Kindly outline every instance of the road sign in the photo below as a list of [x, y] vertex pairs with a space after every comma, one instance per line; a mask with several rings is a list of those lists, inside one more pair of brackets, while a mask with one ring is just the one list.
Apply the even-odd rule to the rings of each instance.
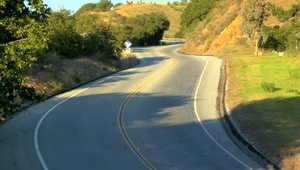
[[124, 44], [126, 48], [130, 48], [132, 45], [132, 44], [128, 39], [125, 43], [124, 41]]

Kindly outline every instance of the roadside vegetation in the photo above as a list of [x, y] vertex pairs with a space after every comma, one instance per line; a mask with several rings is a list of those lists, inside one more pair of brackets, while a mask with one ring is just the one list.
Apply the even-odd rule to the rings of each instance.
[[187, 7], [184, 10], [181, 16], [181, 27], [179, 31], [176, 35], [178, 37], [183, 37], [188, 33], [193, 32], [197, 26], [199, 22], [204, 20], [208, 14], [212, 11], [216, 4], [216, 2], [219, 0], [194, 0], [189, 3], [188, 2], [188, 5], [186, 1], [183, 1], [179, 4], [187, 4]]
[[299, 152], [300, 154], [300, 145], [299, 141], [300, 137], [300, 116], [299, 112], [300, 108], [300, 58], [284, 57], [274, 53], [268, 52], [260, 56], [256, 56], [250, 52], [254, 50], [244, 49], [246, 52], [228, 50], [222, 54], [224, 59], [228, 60], [228, 80], [227, 100], [231, 115], [243, 133], [250, 141], [256, 147], [266, 156], [275, 163], [284, 169], [297, 169], [300, 165]]
[[25, 0], [21, 1], [0, 1], [0, 87], [1, 91], [0, 96], [0, 119], [3, 121], [18, 110], [21, 106], [32, 101], [40, 101], [45, 97], [56, 93], [62, 90], [71, 88], [83, 83], [119, 70], [127, 68], [138, 63], [137, 59], [132, 56], [124, 55], [123, 50], [124, 46], [123, 43], [127, 40], [132, 41], [134, 45], [157, 45], [164, 34], [164, 32], [169, 29], [170, 23], [167, 17], [161, 13], [151, 13], [137, 16], [130, 18], [123, 17], [111, 9], [122, 4], [113, 5], [110, 0], [102, 0], [95, 4], [90, 3], [85, 5], [74, 14], [67, 10], [53, 11], [45, 6], [41, 0], [30, 1]]
[[170, 22], [170, 26], [168, 30], [164, 32], [164, 37], [169, 38], [173, 38], [180, 29], [180, 15], [182, 14], [182, 10], [184, 10], [186, 6], [186, 4], [179, 3], [168, 3], [171, 5], [148, 3], [140, 2], [138, 3], [122, 4], [118, 6], [115, 8], [115, 12], [121, 16], [128, 18], [133, 18], [139, 15], [148, 14], [154, 13], [165, 14]]
[[283, 169], [300, 169], [300, 163], [300, 73], [300, 52], [299, 48], [300, 22], [300, 1], [269, 0], [265, 1], [257, 0], [226, 0], [222, 1], [217, 1], [213, 8], [201, 20], [197, 19], [198, 22], [191, 33], [185, 34], [187, 42], [180, 52], [194, 54], [207, 54], [214, 55], [228, 61], [227, 69], [228, 83], [226, 99], [230, 110], [229, 111], [236, 124], [241, 131], [253, 145], [273, 162]]

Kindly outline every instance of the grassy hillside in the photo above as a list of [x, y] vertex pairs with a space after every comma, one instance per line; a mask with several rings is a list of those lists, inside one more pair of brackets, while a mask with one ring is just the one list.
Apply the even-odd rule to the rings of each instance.
[[170, 26], [169, 30], [165, 32], [165, 37], [174, 37], [175, 34], [179, 31], [180, 27], [180, 16], [182, 12], [178, 10], [176, 10], [170, 6], [161, 4], [152, 4], [142, 3], [144, 4], [140, 4], [122, 5], [117, 7], [115, 11], [122, 16], [127, 17], [134, 17], [138, 15], [144, 14], [157, 13], [163, 13], [167, 16], [170, 21]]
[[[243, 23], [243, 19], [241, 15], [244, 0], [225, 0], [220, 2], [217, 6], [208, 16], [205, 20], [200, 22], [196, 30], [187, 37], [187, 42], [180, 52], [201, 55], [206, 54], [215, 55], [228, 61], [227, 68], [228, 72], [226, 100], [228, 104], [230, 113], [243, 134], [249, 139], [252, 144], [271, 160], [283, 169], [300, 169], [300, 116], [300, 110], [299, 106], [300, 98], [300, 65], [299, 52], [295, 53], [294, 57], [290, 57], [283, 53], [280, 54], [273, 51], [262, 50], [260, 56], [254, 56], [254, 46], [249, 39], [242, 31], [241, 27]], [[265, 25], [272, 27], [276, 26], [283, 27], [290, 24], [293, 20], [282, 22], [276, 16], [270, 15]], [[295, 0], [288, 1], [284, 0], [267, 0], [271, 3], [286, 10], [291, 9], [292, 6], [299, 1]]]

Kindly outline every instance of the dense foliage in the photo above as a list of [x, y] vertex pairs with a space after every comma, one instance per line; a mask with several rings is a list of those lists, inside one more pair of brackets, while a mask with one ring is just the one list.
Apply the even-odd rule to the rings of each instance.
[[285, 25], [281, 27], [278, 26], [274, 27], [266, 27], [265, 25], [264, 29], [268, 36], [267, 42], [263, 45], [264, 48], [279, 51], [286, 51], [293, 55], [297, 55], [299, 51], [300, 33], [300, 21], [298, 17], [293, 17], [289, 18], [290, 22]]
[[181, 29], [179, 35], [183, 36], [185, 33], [193, 31], [194, 30], [189, 27], [192, 27], [200, 21], [204, 20], [209, 12], [215, 7], [216, 3], [219, 0], [192, 0], [187, 6], [181, 16]]
[[165, 30], [166, 31], [169, 27], [170, 23], [166, 16], [163, 14], [151, 13], [153, 14], [148, 14], [140, 15], [134, 18], [129, 18], [125, 23], [123, 27], [123, 31], [125, 35], [125, 39], [126, 38], [132, 41], [134, 45], [158, 45], [163, 36]]
[[[299, 18], [300, 14], [300, 3], [293, 5], [291, 9], [285, 10], [280, 7], [273, 4], [267, 3], [265, 1], [257, 0], [248, 0], [244, 9], [243, 14], [245, 22], [244, 23], [244, 30], [256, 43], [256, 55], [258, 51], [258, 47], [263, 47], [261, 48], [279, 51], [285, 51], [296, 54], [299, 50], [300, 32], [300, 22]], [[264, 23], [270, 15], [269, 11], [275, 16], [282, 22], [281, 26], [268, 27]]]
[[[111, 1], [106, 0], [102, 0], [95, 5], [90, 3], [85, 5], [81, 8], [80, 15], [77, 14], [73, 15], [67, 10], [62, 10], [58, 12], [52, 12], [43, 5], [42, 0], [24, 0], [12, 1], [0, 0], [0, 87], [1, 91], [0, 96], [0, 118], [15, 112], [22, 103], [26, 100], [37, 100], [41, 99], [36, 93], [34, 88], [26, 85], [24, 74], [25, 69], [30, 67], [42, 57], [38, 56], [51, 57], [51, 55], [43, 55], [51, 52], [58, 53], [61, 57], [70, 58], [70, 59], [93, 53], [101, 53], [100, 57], [105, 57], [109, 59], [119, 59], [123, 45], [124, 41], [128, 39], [137, 45], [151, 45], [158, 44], [163, 35], [164, 31], [169, 28], [169, 22], [166, 16], [161, 14], [156, 14], [142, 15], [135, 18], [115, 20], [108, 21], [102, 18], [102, 15], [85, 12], [96, 9], [100, 11], [108, 11], [112, 6]], [[116, 17], [115, 12], [110, 10], [111, 17]]]
[[112, 2], [109, 0], [101, 0], [100, 2], [96, 3], [88, 3], [82, 6], [76, 13], [76, 15], [78, 15], [82, 14], [86, 12], [92, 11], [97, 12], [102, 12], [109, 11], [113, 6]]
[[43, 4], [41, 0], [17, 1], [7, 1], [1, 0], [0, 3], [0, 90], [1, 88], [0, 97], [0, 115], [10, 114], [20, 106], [20, 99], [28, 99], [33, 100], [37, 97], [35, 94], [34, 89], [25, 85], [23, 71], [37, 60], [37, 56], [47, 48], [47, 34], [45, 22], [48, 11]]
[[78, 56], [82, 51], [83, 49], [83, 42], [81, 41], [81, 37], [79, 33], [77, 33], [74, 26], [75, 24], [75, 17], [71, 16], [69, 11], [65, 10], [61, 10], [60, 12], [53, 12], [50, 16], [48, 21], [49, 25], [50, 33], [49, 50], [58, 52], [58, 53], [62, 55], [70, 58]]
[[282, 9], [282, 8], [270, 3], [268, 5], [273, 15], [277, 17], [281, 22], [285, 22], [289, 20], [289, 19], [300, 15], [300, 6], [299, 2], [298, 4], [293, 5], [291, 9], [287, 10]]
[[63, 10], [59, 12], [55, 12], [50, 15], [49, 20], [49, 27], [51, 31], [49, 45], [49, 50], [57, 52], [63, 56], [70, 58], [78, 57], [85, 54], [89, 54], [94, 53], [99, 51], [107, 57], [110, 58], [118, 58], [121, 50], [121, 46], [117, 46], [115, 42], [116, 38], [112, 31], [111, 26], [102, 21], [100, 16], [98, 15], [87, 14], [79, 15], [75, 17], [71, 15], [69, 11]]
[[243, 27], [243, 31], [255, 42], [256, 51], [256, 55], [258, 55], [258, 49], [261, 45], [262, 44], [266, 42], [267, 38], [266, 34], [263, 28], [264, 28], [264, 23], [267, 19], [269, 15], [267, 4], [264, 0], [247, 0], [244, 10], [242, 14], [244, 19]]

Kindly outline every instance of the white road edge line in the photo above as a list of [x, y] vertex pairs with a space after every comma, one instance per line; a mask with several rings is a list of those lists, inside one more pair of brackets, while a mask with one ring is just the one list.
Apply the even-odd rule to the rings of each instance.
[[197, 118], [202, 128], [212, 141], [220, 148], [231, 157], [242, 165], [248, 169], [252, 170], [252, 168], [247, 165], [239, 159], [226, 149], [214, 138], [203, 124], [198, 112], [197, 107], [197, 95], [199, 91], [200, 87], [201, 83], [202, 85], [202, 80], [204, 76], [204, 74], [207, 68], [208, 64], [208, 60], [204, 57], [202, 55], [201, 60], [202, 58], [205, 62], [205, 67], [202, 73], [198, 82], [198, 83], [194, 96], [194, 110]]
[[[40, 119], [35, 128], [34, 135], [34, 145], [36, 152], [36, 153], [41, 164], [44, 170], [48, 170], [48, 168], [44, 160], [39, 147], [38, 140], [38, 135], [40, 127], [45, 119], [51, 112], [52, 111], [59, 106], [72, 98], [89, 89], [90, 88], [95, 86], [103, 82], [107, 79], [111, 79], [112, 77], [110, 76], [108, 77], [107, 77], [83, 89], [67, 98], [58, 103], [48, 110]], [[146, 64], [147, 62], [139, 55], [136, 57], [141, 60], [141, 64]], [[132, 70], [135, 68], [131, 68]]]
[[44, 160], [39, 147], [38, 140], [38, 135], [39, 129], [41, 125], [45, 119], [51, 112], [52, 111], [59, 106], [72, 98], [89, 89], [90, 88], [95, 86], [105, 81], [107, 79], [103, 79], [105, 80], [98, 81], [95, 83], [83, 89], [67, 98], [58, 103], [48, 110], [41, 118], [37, 124], [35, 128], [34, 135], [34, 144], [37, 155], [40, 162], [44, 170], [48, 170], [48, 168]]

